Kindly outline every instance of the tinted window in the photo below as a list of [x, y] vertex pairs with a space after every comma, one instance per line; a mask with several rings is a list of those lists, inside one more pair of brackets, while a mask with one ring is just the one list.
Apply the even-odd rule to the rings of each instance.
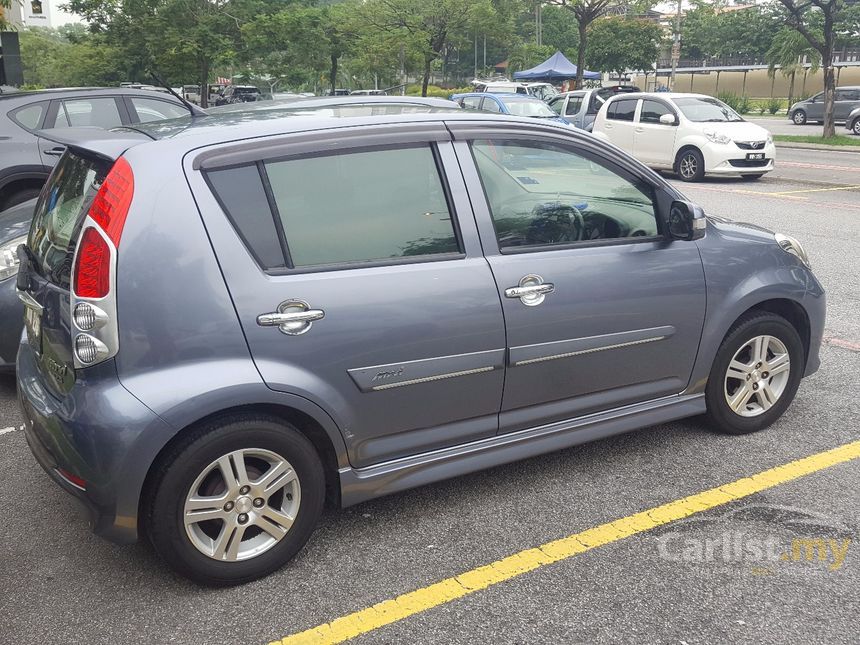
[[206, 177], [236, 229], [263, 268], [284, 268], [285, 259], [273, 216], [266, 197], [259, 171], [256, 165], [208, 172]]
[[20, 108], [12, 113], [11, 118], [24, 127], [30, 129], [37, 129], [41, 123], [47, 104], [46, 102], [40, 102]]
[[187, 109], [183, 107], [169, 102], [156, 99], [133, 97], [130, 100], [137, 114], [139, 122], [147, 122], [165, 119], [175, 118], [188, 115]]
[[633, 121], [637, 100], [635, 99], [619, 99], [611, 103], [608, 108], [607, 115], [607, 119], [626, 121]]
[[633, 237], [651, 237], [659, 234], [651, 190], [647, 185], [621, 175], [606, 167], [566, 149], [550, 144], [483, 140], [474, 142], [472, 148], [493, 218], [500, 248], [562, 244]]
[[569, 100], [566, 110], [566, 115], [575, 115], [579, 113], [582, 103], [583, 97], [579, 96], [572, 96]]
[[266, 168], [285, 233], [293, 265], [299, 267], [328, 264], [373, 261], [421, 255], [459, 252], [452, 219], [431, 147], [421, 147], [359, 152], [266, 163]]
[[640, 123], [649, 123], [660, 124], [660, 117], [665, 114], [674, 114], [670, 108], [661, 102], [644, 98], [640, 115]]
[[70, 127], [90, 127], [109, 128], [116, 127], [122, 124], [116, 103], [113, 98], [89, 98], [62, 101], [59, 107], [55, 127], [59, 128]]
[[51, 175], [48, 184], [43, 189], [35, 208], [34, 219], [27, 244], [37, 259], [38, 270], [58, 285], [68, 287], [76, 227], [82, 220], [97, 189], [106, 173], [108, 164], [87, 159], [68, 152], [61, 157]]
[[483, 100], [482, 109], [485, 111], [500, 113], [502, 108], [493, 99], [485, 98]]
[[860, 90], [837, 90], [835, 100], [840, 101], [855, 101], [860, 100]]

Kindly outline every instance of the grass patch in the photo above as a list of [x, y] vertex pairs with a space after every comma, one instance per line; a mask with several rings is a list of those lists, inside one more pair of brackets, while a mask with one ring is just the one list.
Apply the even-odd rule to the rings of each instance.
[[779, 142], [808, 143], [841, 146], [847, 146], [860, 147], [860, 137], [839, 135], [826, 138], [814, 135], [773, 135], [774, 141]]

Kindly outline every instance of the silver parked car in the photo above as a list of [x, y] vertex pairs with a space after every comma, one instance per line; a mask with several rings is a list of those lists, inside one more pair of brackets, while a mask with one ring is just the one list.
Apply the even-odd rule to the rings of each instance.
[[[820, 92], [808, 99], [794, 103], [788, 110], [788, 117], [795, 125], [802, 125], [809, 122], [822, 123], [824, 118], [824, 93]], [[837, 87], [834, 99], [834, 122], [839, 123], [846, 123], [852, 111], [860, 106], [860, 86]]]
[[552, 109], [569, 123], [575, 127], [591, 132], [596, 117], [600, 109], [607, 100], [616, 94], [627, 93], [634, 93], [640, 91], [637, 87], [620, 85], [599, 88], [569, 91], [550, 98], [547, 102]]
[[132, 542], [143, 530], [166, 562], [185, 575], [208, 585], [238, 584], [268, 574], [289, 561], [310, 538], [325, 502], [342, 507], [423, 484], [678, 418], [706, 414], [717, 430], [738, 435], [765, 429], [787, 410], [803, 377], [818, 370], [826, 298], [799, 241], [763, 229], [708, 217], [662, 178], [629, 156], [585, 133], [529, 119], [445, 109], [357, 117], [354, 109], [298, 119], [261, 106], [111, 132], [71, 130], [51, 135], [68, 148], [39, 199], [15, 283], [26, 308], [26, 333], [18, 350], [17, 381], [27, 440], [46, 473], [89, 508], [95, 532], [118, 542]]

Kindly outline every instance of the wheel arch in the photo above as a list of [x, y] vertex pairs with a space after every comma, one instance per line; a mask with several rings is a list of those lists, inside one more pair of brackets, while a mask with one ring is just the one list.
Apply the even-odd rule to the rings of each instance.
[[678, 150], [675, 155], [672, 166], [674, 172], [678, 172], [678, 165], [683, 154], [688, 151], [693, 150], [699, 153], [704, 161], [704, 154], [702, 150], [699, 146], [692, 143], [684, 143]]
[[339, 507], [341, 502], [341, 494], [339, 468], [346, 451], [341, 442], [333, 439], [326, 423], [298, 406], [288, 404], [262, 401], [260, 402], [227, 407], [207, 413], [181, 428], [161, 447], [147, 469], [146, 475], [140, 490], [137, 516], [139, 533], [144, 530], [146, 499], [152, 492], [155, 482], [155, 475], [161, 468], [165, 459], [177, 444], [183, 441], [188, 434], [201, 425], [228, 418], [265, 415], [291, 424], [313, 445], [322, 462], [325, 476], [326, 492], [326, 503], [334, 507]]

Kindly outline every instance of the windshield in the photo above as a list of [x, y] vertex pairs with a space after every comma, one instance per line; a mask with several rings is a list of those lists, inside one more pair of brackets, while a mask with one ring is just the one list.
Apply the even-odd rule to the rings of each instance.
[[684, 97], [674, 99], [675, 104], [678, 106], [686, 118], [694, 122], [729, 122], [744, 121], [741, 117], [727, 105], [717, 99], [709, 97]]
[[510, 114], [518, 116], [546, 118], [556, 118], [558, 115], [545, 103], [537, 99], [531, 100], [502, 99], [502, 101], [507, 108]]

